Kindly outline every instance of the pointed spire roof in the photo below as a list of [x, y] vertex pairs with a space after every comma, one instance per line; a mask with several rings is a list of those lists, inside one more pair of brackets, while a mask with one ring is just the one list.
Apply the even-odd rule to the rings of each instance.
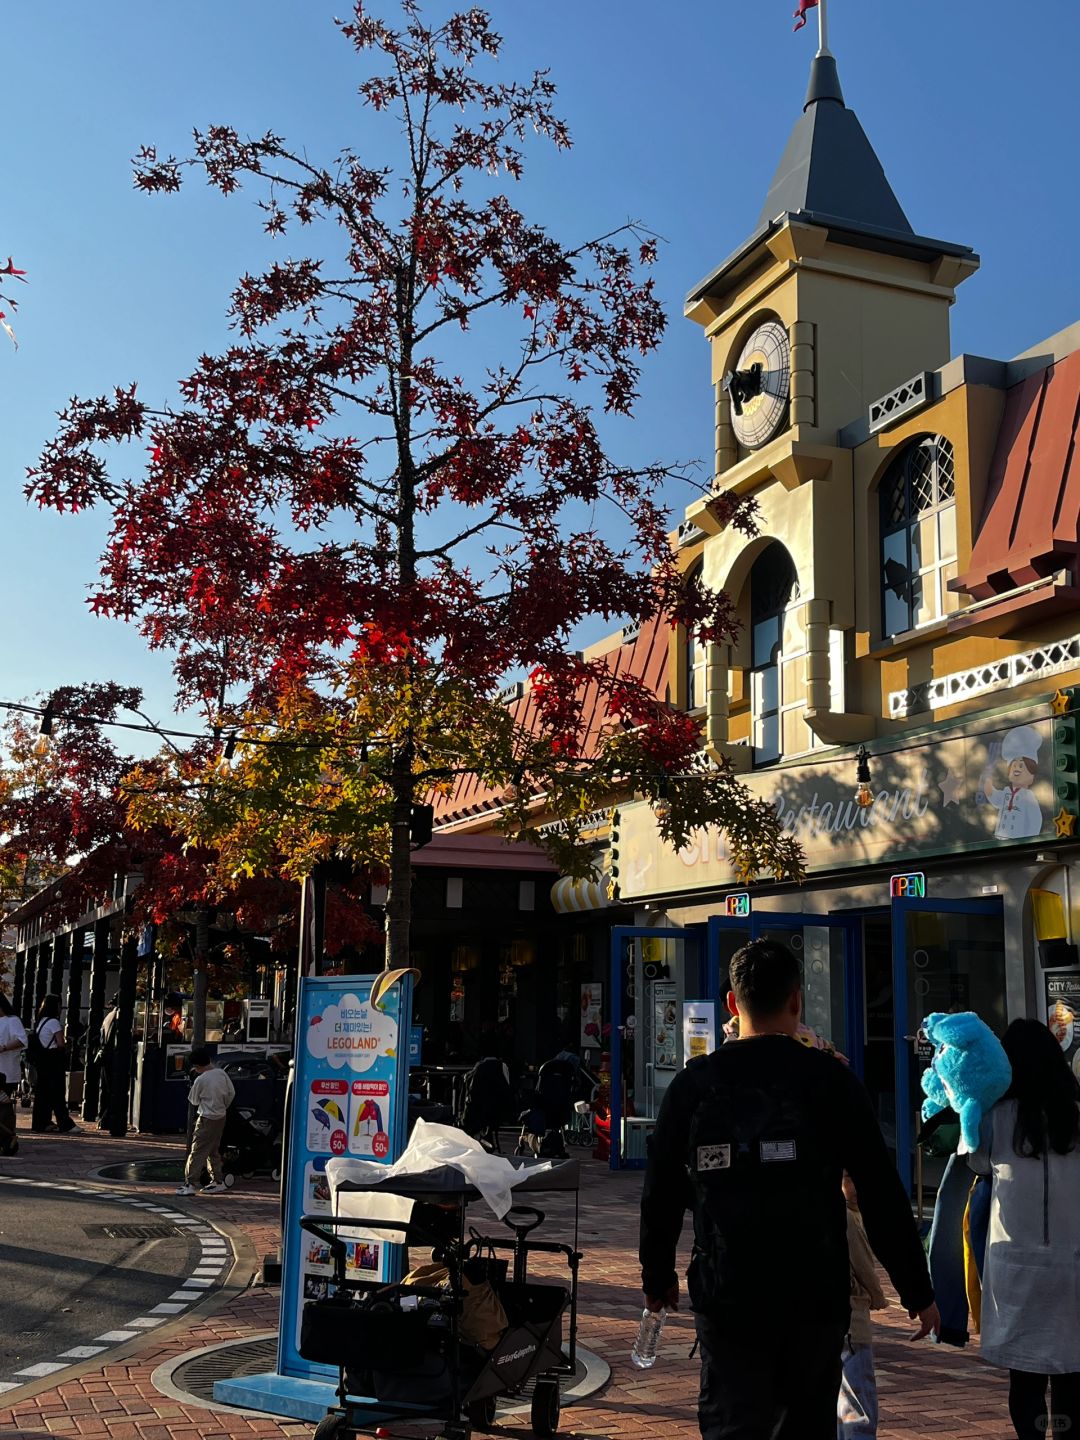
[[768, 234], [793, 220], [827, 229], [836, 240], [865, 249], [928, 261], [948, 256], [979, 263], [972, 248], [929, 238], [915, 233], [856, 114], [846, 105], [834, 56], [824, 48], [813, 59], [804, 109], [793, 129], [752, 235], [729, 257], [689, 293], [687, 309], [706, 296], [727, 287]]
[[849, 228], [914, 232], [855, 113], [846, 107], [834, 57], [825, 51], [814, 58], [804, 110], [792, 132], [758, 220], [764, 226], [781, 214], [817, 215], [845, 222]]

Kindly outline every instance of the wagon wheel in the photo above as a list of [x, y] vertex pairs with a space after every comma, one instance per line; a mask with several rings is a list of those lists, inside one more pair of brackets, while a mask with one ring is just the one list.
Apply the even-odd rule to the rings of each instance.
[[559, 1388], [557, 1380], [545, 1378], [536, 1382], [531, 1405], [531, 1421], [534, 1435], [544, 1440], [549, 1440], [557, 1434], [560, 1422], [561, 1404]]
[[347, 1417], [343, 1411], [330, 1411], [319, 1423], [314, 1432], [313, 1440], [348, 1440], [350, 1432], [347, 1426]]
[[468, 1419], [475, 1430], [485, 1433], [491, 1432], [495, 1422], [497, 1403], [495, 1397], [491, 1396], [468, 1405]]

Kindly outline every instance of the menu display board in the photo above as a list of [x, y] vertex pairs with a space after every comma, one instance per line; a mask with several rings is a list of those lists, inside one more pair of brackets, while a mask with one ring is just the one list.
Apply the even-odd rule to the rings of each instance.
[[695, 1058], [711, 1054], [716, 1048], [716, 1003], [712, 1001], [684, 1001], [683, 1008], [683, 1046], [684, 1064]]
[[580, 1048], [600, 1048], [602, 1031], [602, 984], [598, 982], [581, 984], [580, 1016]]
[[1063, 1049], [1076, 1077], [1080, 1081], [1080, 970], [1044, 973], [1046, 1019], [1049, 1027]]
[[[305, 1303], [331, 1293], [333, 1269], [328, 1247], [299, 1228], [301, 1216], [331, 1212], [331, 1194], [324, 1167], [331, 1157], [348, 1155], [389, 1163], [400, 1155], [406, 1139], [408, 1058], [411, 982], [408, 978], [388, 992], [379, 1011], [369, 1004], [374, 977], [301, 977], [297, 1008], [297, 1038], [287, 1158], [285, 1162], [286, 1196], [278, 1373], [299, 1378], [316, 1378], [332, 1373], [326, 1368], [301, 1359], [298, 1350], [301, 1315]], [[347, 1267], [357, 1278], [388, 1279], [389, 1256], [378, 1242], [349, 1240]]]

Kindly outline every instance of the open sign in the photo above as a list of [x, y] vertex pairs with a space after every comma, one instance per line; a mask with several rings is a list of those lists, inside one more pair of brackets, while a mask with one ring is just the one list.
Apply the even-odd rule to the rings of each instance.
[[926, 879], [924, 872], [912, 872], [914, 873], [896, 875], [892, 876], [890, 882], [890, 892], [892, 898], [919, 899], [927, 898]]

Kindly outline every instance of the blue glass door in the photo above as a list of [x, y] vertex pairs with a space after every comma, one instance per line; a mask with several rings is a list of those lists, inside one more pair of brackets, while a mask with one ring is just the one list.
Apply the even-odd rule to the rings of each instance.
[[683, 1052], [683, 1001], [706, 997], [704, 966], [704, 927], [673, 928], [615, 927], [611, 936], [611, 1169], [644, 1167], [646, 1145], [668, 1085], [686, 1061]]
[[[921, 1075], [929, 1057], [919, 1040], [919, 1031], [929, 1013], [974, 1010], [999, 1035], [1006, 1025], [1006, 983], [1003, 908], [1000, 896], [968, 900], [894, 899], [892, 903], [892, 964], [895, 1047], [896, 1122], [895, 1149], [898, 1168], [905, 1184], [913, 1189], [915, 1145], [922, 1099]], [[927, 1176], [932, 1187], [935, 1176]]]

